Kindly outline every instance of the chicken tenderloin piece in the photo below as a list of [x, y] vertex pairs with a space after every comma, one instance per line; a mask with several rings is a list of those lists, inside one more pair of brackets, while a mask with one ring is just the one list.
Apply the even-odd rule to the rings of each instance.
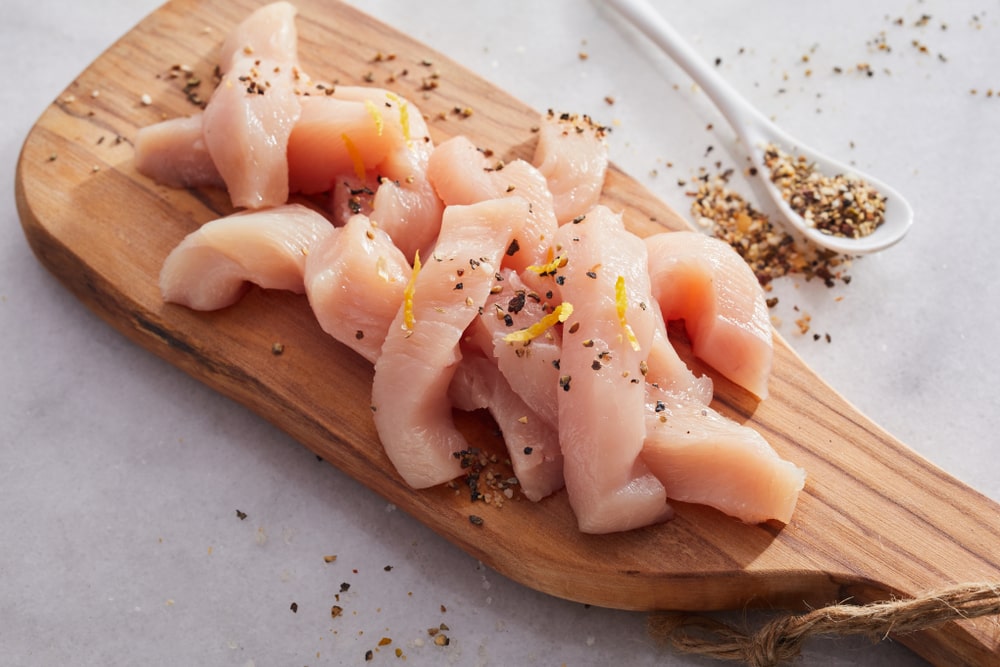
[[345, 225], [316, 246], [306, 258], [304, 284], [309, 303], [322, 329], [336, 339], [373, 363], [377, 360], [391, 323], [403, 302], [404, 290], [412, 270], [402, 253], [385, 233], [363, 215], [354, 215]]
[[764, 295], [756, 276], [740, 256], [723, 241], [698, 232], [665, 232], [646, 237], [645, 242], [649, 256], [649, 271], [653, 295], [660, 307], [665, 320], [684, 320], [686, 332], [691, 340], [693, 353], [728, 379], [762, 399], [767, 397], [767, 383], [773, 360], [772, 328]]
[[312, 249], [334, 234], [337, 229], [322, 215], [298, 203], [257, 211], [246, 211], [208, 222], [190, 234], [168, 254], [161, 269], [159, 282], [164, 301], [182, 304], [196, 310], [217, 310], [236, 303], [252, 283], [268, 289], [282, 289], [302, 294], [305, 288], [303, 279], [307, 257]]
[[603, 137], [608, 129], [594, 123], [588, 116], [572, 114], [556, 114], [549, 112], [540, 125], [537, 145], [532, 162], [545, 178], [551, 191], [558, 223], [563, 225], [585, 214], [599, 202], [605, 179], [608, 165], [608, 151]]
[[454, 425], [447, 393], [461, 356], [460, 341], [469, 324], [477, 317], [495, 283], [501, 260], [515, 229], [527, 216], [528, 203], [518, 197], [445, 208], [439, 237], [432, 255], [416, 263], [404, 293], [403, 302], [391, 324], [375, 368], [372, 392], [373, 419], [385, 452], [403, 479], [413, 488], [427, 488], [450, 480], [463, 473], [457, 453], [467, 449], [467, 443]]
[[233, 205], [239, 208], [257, 209], [284, 204], [289, 196], [287, 146], [292, 130], [301, 113], [298, 85], [297, 34], [294, 24], [296, 9], [286, 1], [267, 5], [255, 11], [232, 32], [221, 50], [219, 67], [223, 77], [209, 100], [202, 115], [204, 141], [212, 161], [225, 183]]
[[162, 185], [175, 188], [225, 187], [225, 183], [212, 161], [204, 141], [202, 113], [186, 117], [179, 117], [141, 128], [137, 131], [135, 139], [135, 164], [138, 172]]
[[572, 315], [564, 322], [558, 396], [559, 431], [567, 493], [582, 533], [621, 532], [672, 518], [663, 485], [649, 470], [640, 456], [646, 436], [644, 367], [655, 329], [644, 243], [624, 228], [621, 218], [601, 205], [588, 212], [582, 221], [562, 226], [557, 234], [557, 247], [565, 262], [561, 261], [554, 277], [562, 283], [563, 304], [572, 303]]
[[559, 446], [558, 431], [539, 417], [511, 388], [493, 361], [473, 350], [463, 354], [450, 387], [450, 395], [454, 408], [466, 411], [486, 408], [493, 417], [503, 436], [511, 464], [520, 489], [529, 500], [538, 501], [563, 487], [563, 460]]
[[665, 487], [668, 499], [708, 505], [748, 523], [760, 523], [772, 519], [787, 523], [791, 518], [799, 493], [804, 487], [805, 471], [781, 458], [757, 431], [728, 419], [706, 405], [648, 386], [646, 417], [647, 435], [641, 457]]
[[504, 266], [520, 272], [531, 265], [544, 263], [547, 251], [551, 247], [558, 224], [555, 213], [553, 198], [545, 178], [540, 171], [526, 161], [519, 159], [504, 163], [494, 156], [489, 157], [466, 137], [459, 135], [439, 144], [429, 158], [427, 177], [444, 204], [470, 204], [489, 199], [511, 196], [522, 197], [530, 203], [529, 216], [520, 232], [512, 242], [504, 259]]

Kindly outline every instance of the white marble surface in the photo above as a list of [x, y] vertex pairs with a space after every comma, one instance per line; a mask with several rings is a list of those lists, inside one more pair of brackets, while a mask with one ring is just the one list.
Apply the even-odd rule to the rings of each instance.
[[[156, 0], [89, 2], [9, 0], [0, 23], [0, 139], [0, 332], [0, 663], [9, 664], [360, 665], [383, 636], [393, 639], [369, 664], [394, 664], [397, 646], [409, 665], [709, 664], [658, 650], [644, 633], [644, 615], [583, 607], [527, 590], [477, 563], [251, 414], [126, 341], [74, 300], [34, 259], [19, 228], [12, 187], [19, 147], [36, 118], [82, 68], [156, 5]], [[812, 3], [660, 0], [656, 3], [737, 88], [791, 132], [896, 184], [914, 204], [917, 225], [902, 245], [854, 264], [852, 284], [832, 289], [791, 280], [779, 288], [783, 333], [802, 357], [865, 413], [936, 464], [995, 499], [1000, 499], [1000, 457], [996, 456], [1000, 318], [996, 260], [1000, 239], [996, 200], [1000, 135], [1000, 12], [995, 3], [960, 0]], [[452, 57], [536, 107], [585, 112], [613, 126], [612, 158], [683, 213], [690, 204], [677, 180], [690, 181], [698, 168], [737, 163], [732, 134], [688, 80], [595, 2], [474, 2], [353, 0], [364, 9]], [[899, 644], [819, 639], [809, 644], [803, 665], [921, 665]], [[831, 334], [830, 344], [795, 332], [793, 306], [812, 315], [814, 331]], [[434, 646], [426, 630], [446, 622], [451, 646]], [[339, 593], [344, 616], [330, 619], [331, 600]], [[854, 65], [867, 61], [875, 76], [860, 75]], [[875, 46], [882, 33], [890, 51]]]

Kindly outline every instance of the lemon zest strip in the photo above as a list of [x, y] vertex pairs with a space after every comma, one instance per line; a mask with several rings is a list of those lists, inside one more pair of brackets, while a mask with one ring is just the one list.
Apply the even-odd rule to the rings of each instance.
[[412, 333], [414, 327], [415, 321], [413, 310], [413, 300], [417, 277], [421, 269], [421, 264], [418, 250], [415, 254], [411, 276], [404, 290], [403, 323], [403, 329], [408, 332]]
[[639, 351], [640, 346], [636, 336], [632, 328], [628, 323], [626, 318], [627, 296], [625, 281], [624, 276], [618, 275], [615, 285], [615, 300], [618, 319], [633, 350]]
[[362, 156], [358, 148], [346, 133], [342, 133], [341, 138], [344, 144], [348, 154], [353, 164], [355, 174], [359, 180], [364, 180], [366, 171]]
[[569, 302], [563, 302], [557, 306], [554, 310], [529, 327], [506, 335], [504, 338], [504, 342], [527, 342], [543, 334], [550, 328], [556, 324], [564, 322], [572, 315], [573, 307]]

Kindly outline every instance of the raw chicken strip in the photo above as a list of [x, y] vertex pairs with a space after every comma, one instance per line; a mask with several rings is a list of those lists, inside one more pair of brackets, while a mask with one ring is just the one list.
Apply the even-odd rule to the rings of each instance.
[[530, 202], [530, 214], [510, 253], [504, 259], [504, 265], [520, 272], [530, 265], [543, 263], [547, 250], [551, 247], [558, 224], [556, 219], [553, 198], [544, 176], [532, 165], [520, 159], [505, 163], [489, 157], [467, 138], [459, 135], [438, 145], [430, 157], [427, 170], [429, 179], [438, 195], [446, 205], [475, 203], [483, 200], [511, 196], [520, 196]]
[[377, 177], [368, 177], [361, 179], [353, 176], [341, 176], [334, 185], [331, 195], [330, 211], [335, 224], [344, 224], [354, 215], [361, 214], [367, 217], [372, 213], [375, 193], [378, 188]]
[[706, 406], [712, 401], [714, 388], [711, 378], [707, 376], [696, 377], [678, 354], [668, 337], [665, 324], [660, 313], [658, 305], [655, 301], [650, 305], [655, 311], [655, 327], [647, 363], [646, 382], [676, 395], [681, 395]]
[[292, 63], [297, 61], [298, 37], [294, 21], [297, 11], [291, 3], [280, 1], [263, 6], [256, 10], [228, 34], [220, 50], [219, 59], [220, 70], [224, 75], [241, 59], [249, 57]]
[[376, 190], [369, 217], [391, 237], [393, 241], [408, 258], [412, 258], [418, 250], [427, 256], [440, 232], [442, 213], [444, 208], [426, 177], [420, 172], [409, 181], [400, 182], [384, 179]]
[[367, 87], [338, 86], [334, 94], [337, 99], [360, 102], [384, 110], [382, 114], [386, 133], [398, 127], [402, 140], [368, 175], [376, 177], [377, 187], [369, 216], [379, 227], [385, 230], [407, 257], [412, 258], [418, 249], [427, 254], [439, 232], [442, 213], [444, 207], [427, 178], [428, 161], [434, 149], [427, 126], [420, 111], [405, 99], [385, 90]]
[[529, 500], [538, 501], [563, 487], [563, 460], [560, 450], [557, 430], [540, 419], [532, 409], [515, 393], [492, 361], [473, 351], [463, 356], [450, 387], [450, 395], [454, 408], [466, 411], [486, 408], [497, 423], [503, 436], [514, 472], [523, 493]]
[[289, 137], [302, 109], [296, 89], [297, 64], [293, 46], [297, 38], [294, 24], [295, 8], [284, 2], [262, 7], [253, 13], [235, 29], [232, 45], [228, 41], [222, 52], [220, 66], [223, 76], [205, 108], [203, 116], [204, 139], [213, 163], [225, 182], [234, 206], [258, 209], [283, 204], [288, 200], [288, 164], [286, 152]]
[[759, 433], [724, 417], [709, 407], [650, 388], [646, 413], [647, 435], [641, 457], [664, 485], [668, 497], [673, 500], [709, 505], [750, 524], [773, 519], [788, 523], [805, 480], [805, 472], [793, 464], [780, 458]]
[[306, 257], [310, 251], [336, 230], [325, 217], [302, 205], [291, 204], [265, 210], [239, 213], [209, 222], [187, 236], [167, 257], [161, 270], [160, 285], [164, 300], [184, 305], [196, 310], [215, 310], [234, 304], [243, 294], [251, 282], [264, 288], [281, 289], [303, 294]]
[[762, 289], [752, 271], [737, 253], [724, 242], [697, 232], [666, 232], [647, 237], [645, 241], [649, 254], [649, 270], [653, 293], [666, 320], [683, 319], [695, 355], [709, 364], [724, 376], [762, 399], [767, 397], [767, 382], [773, 359], [772, 330]]
[[367, 105], [363, 102], [340, 99], [326, 95], [301, 97], [301, 114], [290, 135], [288, 145], [289, 184], [291, 191], [312, 194], [330, 191], [338, 180], [347, 175], [363, 176], [385, 160], [391, 151], [405, 145], [399, 125], [382, 106]]
[[135, 139], [135, 163], [137, 171], [160, 184], [175, 188], [194, 187], [224, 187], [225, 183], [212, 161], [203, 137], [203, 121], [201, 113], [188, 117], [179, 117], [141, 128], [137, 131]]
[[[561, 226], [556, 238], [566, 262], [555, 277], [561, 279], [564, 302], [573, 304], [572, 315], [564, 322], [558, 398], [560, 444], [564, 459], [564, 473], [569, 499], [582, 532], [599, 533], [622, 531], [666, 520], [672, 516], [662, 484], [650, 472], [639, 456], [645, 439], [645, 385], [642, 370], [655, 328], [644, 243], [625, 229], [620, 218], [601, 205], [589, 212], [583, 222]], [[619, 302], [626, 307], [619, 313]]]
[[411, 269], [405, 258], [388, 236], [362, 215], [355, 215], [341, 228], [310, 251], [305, 264], [304, 286], [311, 306], [323, 330], [373, 363], [377, 360], [391, 323], [399, 309]]
[[547, 314], [542, 305], [551, 310], [552, 304], [541, 295], [528, 288], [514, 271], [505, 268], [501, 273], [503, 280], [497, 285], [503, 289], [490, 295], [481, 315], [474, 321], [467, 332], [467, 339], [488, 357], [493, 358], [500, 371], [515, 393], [547, 424], [554, 429], [558, 428], [557, 396], [562, 337], [558, 328], [550, 328], [543, 334], [525, 342], [504, 340], [508, 334], [531, 327]]
[[441, 225], [441, 233], [433, 255], [427, 258], [407, 289], [408, 295], [391, 325], [375, 368], [372, 395], [375, 425], [386, 453], [403, 479], [413, 488], [425, 488], [445, 482], [462, 474], [461, 462], [454, 455], [468, 447], [453, 423], [448, 395], [448, 389], [460, 358], [459, 344], [464, 331], [478, 314], [494, 283], [501, 259], [517, 224], [527, 215], [527, 203], [519, 198], [486, 201], [470, 206], [452, 206], [445, 210]]
[[604, 182], [608, 164], [607, 147], [603, 139], [606, 129], [594, 123], [589, 117], [570, 114], [555, 115], [551, 110], [540, 126], [538, 142], [532, 162], [545, 177], [553, 196], [556, 216], [561, 226], [586, 213], [598, 203]]

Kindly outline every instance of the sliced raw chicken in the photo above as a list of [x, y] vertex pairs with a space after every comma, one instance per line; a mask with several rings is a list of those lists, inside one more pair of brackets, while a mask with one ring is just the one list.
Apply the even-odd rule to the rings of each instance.
[[561, 279], [563, 302], [572, 304], [572, 315], [564, 322], [558, 398], [560, 438], [567, 493], [582, 532], [603, 533], [627, 530], [669, 519], [672, 515], [662, 484], [651, 474], [639, 456], [645, 440], [645, 383], [642, 372], [655, 327], [643, 242], [625, 229], [620, 218], [601, 205], [590, 211], [581, 223], [561, 226], [556, 238], [566, 261], [556, 274]]
[[303, 278], [307, 254], [336, 230], [324, 216], [302, 205], [292, 204], [264, 210], [239, 213], [209, 222], [187, 236], [167, 257], [161, 270], [160, 285], [164, 300], [184, 305], [196, 310], [215, 310], [236, 303], [251, 283], [267, 288], [304, 293]]
[[594, 123], [589, 117], [572, 114], [555, 115], [551, 110], [540, 126], [538, 141], [532, 162], [546, 178], [554, 200], [555, 211], [559, 224], [564, 224], [586, 213], [598, 203], [604, 182], [608, 164], [607, 147], [603, 139], [606, 129]]
[[203, 114], [204, 140], [213, 163], [225, 182], [234, 206], [256, 209], [286, 203], [289, 194], [287, 148], [291, 132], [301, 112], [299, 96], [295, 89], [299, 75], [294, 46], [297, 39], [294, 22], [295, 10], [289, 3], [275, 3], [255, 11], [234, 30], [231, 45], [228, 40], [221, 54], [220, 68], [222, 79], [210, 98]]
[[175, 188], [194, 187], [224, 187], [225, 183], [212, 161], [203, 137], [203, 121], [201, 113], [191, 116], [172, 119], [141, 128], [137, 131], [135, 139], [135, 163], [137, 171], [160, 184]]
[[505, 340], [509, 334], [528, 329], [543, 319], [552, 310], [553, 304], [525, 285], [517, 274], [508, 269], [501, 271], [502, 278], [487, 301], [481, 314], [468, 329], [466, 338], [488, 357], [493, 358], [500, 371], [515, 393], [538, 414], [539, 418], [554, 429], [558, 427], [557, 396], [562, 337], [559, 329], [554, 327], [529, 340]]
[[399, 309], [411, 270], [405, 258], [388, 236], [362, 215], [355, 215], [341, 228], [311, 250], [305, 264], [304, 285], [311, 306], [323, 330], [373, 363], [377, 360], [390, 325]]
[[709, 505], [749, 523], [758, 523], [772, 519], [788, 523], [805, 480], [805, 472], [793, 464], [780, 458], [759, 433], [724, 417], [709, 407], [686, 399], [681, 399], [650, 388], [646, 413], [647, 437], [641, 454], [644, 461], [665, 486], [667, 496], [674, 500]]
[[368, 172], [369, 178], [374, 177], [377, 185], [369, 217], [385, 231], [408, 258], [412, 258], [417, 250], [427, 254], [439, 232], [443, 205], [427, 178], [428, 161], [434, 149], [426, 123], [419, 109], [400, 96], [378, 88], [338, 86], [332, 96], [342, 100], [358, 102], [380, 110], [385, 133], [395, 133], [400, 140], [385, 158]]
[[285, 62], [297, 62], [298, 37], [294, 21], [297, 11], [290, 2], [278, 1], [261, 7], [253, 12], [228, 34], [220, 50], [219, 59], [219, 66], [222, 73], [226, 73], [241, 59], [248, 57]]
[[426, 178], [422, 174], [416, 176], [410, 181], [399, 182], [392, 180], [383, 179], [376, 191], [372, 203], [372, 209], [369, 217], [391, 237], [393, 241], [408, 258], [412, 258], [418, 250], [427, 255], [439, 234], [444, 207]]
[[[373, 90], [367, 100], [344, 99], [334, 95], [314, 95], [301, 97], [301, 115], [291, 133], [288, 144], [289, 183], [292, 191], [313, 194], [330, 191], [338, 180], [348, 175], [363, 179], [367, 173], [386, 161], [392, 151], [407, 149], [399, 112], [400, 105], [383, 91]], [[383, 99], [375, 103], [379, 93]]]
[[466, 411], [485, 409], [490, 412], [503, 435], [513, 469], [521, 490], [529, 500], [538, 501], [563, 487], [563, 462], [559, 447], [558, 431], [538, 416], [511, 388], [493, 361], [475, 352], [463, 355], [450, 387], [450, 395], [454, 408]]
[[425, 488], [439, 484], [463, 474], [457, 454], [468, 446], [453, 423], [447, 394], [460, 354], [459, 344], [465, 330], [478, 314], [493, 287], [501, 259], [514, 232], [513, 224], [527, 215], [527, 202], [512, 197], [468, 206], [447, 207], [441, 223], [441, 233], [433, 254], [425, 259], [418, 273], [416, 267], [404, 293], [404, 301], [391, 325], [375, 367], [372, 395], [375, 425], [387, 455], [403, 479], [414, 488]]
[[370, 216], [373, 209], [374, 196], [378, 186], [377, 177], [367, 177], [361, 180], [352, 175], [338, 178], [331, 193], [331, 214], [335, 224], [344, 224], [353, 216], [359, 214]]
[[647, 362], [646, 382], [676, 395], [686, 396], [691, 400], [707, 406], [712, 401], [714, 388], [711, 378], [707, 376], [695, 376], [678, 354], [668, 337], [665, 324], [660, 314], [658, 305], [654, 301], [651, 305], [656, 312], [654, 333]]
[[763, 400], [767, 395], [767, 382], [773, 359], [772, 330], [762, 289], [752, 271], [739, 255], [723, 241], [695, 232], [666, 232], [647, 237], [645, 241], [649, 256], [649, 270], [653, 292], [666, 320], [683, 320], [695, 354], [724, 376]]
[[556, 219], [553, 198], [545, 178], [538, 169], [521, 159], [505, 163], [488, 156], [464, 136], [456, 136], [437, 146], [431, 156], [428, 165], [428, 177], [438, 195], [446, 205], [457, 204], [470, 204], [489, 199], [518, 195], [530, 202], [530, 212], [520, 235], [516, 238], [504, 260], [504, 265], [520, 271], [531, 265], [543, 263], [547, 250], [551, 247], [558, 224]]

